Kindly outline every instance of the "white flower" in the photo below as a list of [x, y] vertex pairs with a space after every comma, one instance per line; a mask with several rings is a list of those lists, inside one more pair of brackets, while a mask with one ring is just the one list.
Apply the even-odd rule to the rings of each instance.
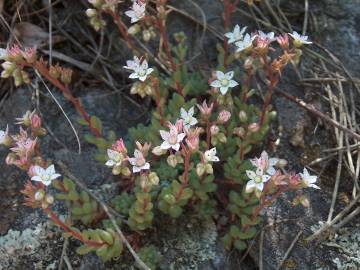
[[134, 72], [130, 74], [129, 78], [134, 79], [138, 79], [143, 82], [147, 79], [147, 76], [151, 74], [153, 72], [153, 68], [148, 68], [148, 64], [146, 60], [143, 60], [141, 64], [139, 66], [135, 66], [135, 67], [133, 70]]
[[5, 131], [1, 130], [0, 131], [0, 145], [2, 144], [6, 144], [9, 138], [8, 131], [8, 124]]
[[213, 148], [209, 150], [205, 151], [204, 155], [205, 161], [210, 162], [219, 162], [220, 160], [216, 155], [217, 151], [216, 153], [216, 147]]
[[216, 80], [213, 81], [210, 85], [213, 87], [220, 88], [220, 91], [222, 95], [225, 95], [230, 87], [231, 89], [239, 84], [234, 80], [232, 80], [234, 73], [233, 71], [227, 72], [225, 75], [224, 73], [220, 71], [216, 71]]
[[185, 129], [187, 129], [191, 127], [192, 126], [196, 125], [198, 122], [198, 121], [194, 116], [193, 118], [194, 112], [194, 107], [191, 107], [188, 112], [183, 108], [180, 109], [180, 113], [181, 117], [183, 120], [183, 124]]
[[295, 40], [293, 41], [300, 45], [305, 44], [312, 44], [312, 42], [308, 40], [308, 36], [302, 35], [301, 35], [295, 31], [293, 31], [292, 35], [290, 32], [289, 35]]
[[276, 166], [279, 161], [279, 159], [277, 158], [269, 158], [269, 157], [266, 151], [263, 151], [261, 154], [260, 158], [255, 158], [251, 160], [250, 160], [253, 165], [258, 168], [262, 170], [266, 173], [271, 176], [275, 174], [276, 170], [275, 170], [274, 166]]
[[139, 58], [136, 56], [134, 56], [133, 60], [127, 60], [126, 63], [128, 65], [123, 67], [130, 70], [134, 70], [140, 67], [141, 62]]
[[184, 133], [180, 133], [175, 125], [171, 125], [170, 127], [170, 131], [169, 132], [162, 130], [160, 130], [160, 132], [161, 138], [165, 141], [160, 145], [161, 149], [162, 149], [166, 150], [171, 148], [177, 151], [180, 149], [180, 144], [184, 138], [186, 134]]
[[299, 173], [300, 176], [303, 183], [305, 187], [311, 187], [316, 189], [320, 189], [321, 188], [316, 185], [315, 184], [317, 180], [317, 176], [313, 176], [309, 174], [308, 170], [305, 168], [304, 167], [303, 173]]
[[251, 47], [253, 42], [256, 37], [257, 36], [251, 36], [248, 34], [246, 34], [243, 39], [243, 40], [236, 42], [235, 44], [237, 47], [237, 52], [240, 52], [245, 50]]
[[258, 31], [258, 35], [257, 33], [258, 38], [262, 39], [263, 40], [267, 40], [271, 42], [276, 40], [274, 32], [265, 33], [262, 31]]
[[34, 169], [35, 175], [30, 179], [33, 181], [37, 181], [42, 182], [45, 186], [49, 186], [50, 185], [52, 181], [61, 176], [61, 175], [56, 173], [54, 165], [50, 165], [47, 169], [45, 169], [37, 165], [35, 165]]
[[134, 1], [131, 9], [125, 12], [126, 15], [131, 18], [131, 23], [133, 23], [137, 22], [142, 19], [145, 15], [146, 5], [147, 4], [141, 1]]
[[141, 171], [142, 170], [146, 170], [150, 169], [150, 164], [147, 162], [146, 161], [143, 154], [140, 150], [136, 149], [134, 152], [134, 157], [129, 159], [130, 164], [133, 166], [133, 173], [136, 173]]
[[247, 182], [246, 187], [246, 192], [249, 193], [250, 193], [255, 190], [262, 191], [264, 187], [264, 183], [266, 183], [272, 177], [268, 175], [263, 173], [263, 171], [261, 168], [257, 168], [256, 171], [256, 172], [250, 170], [246, 170], [246, 173], [247, 175], [250, 179], [251, 180]]
[[115, 151], [111, 149], [107, 149], [107, 154], [109, 159], [105, 164], [106, 166], [111, 167], [117, 167], [121, 165], [124, 159], [124, 158], [123, 154], [117, 151]]
[[228, 38], [228, 42], [229, 44], [234, 43], [243, 39], [243, 35], [247, 28], [248, 27], [243, 27], [242, 29], [239, 25], [235, 25], [233, 32], [229, 32], [224, 35]]

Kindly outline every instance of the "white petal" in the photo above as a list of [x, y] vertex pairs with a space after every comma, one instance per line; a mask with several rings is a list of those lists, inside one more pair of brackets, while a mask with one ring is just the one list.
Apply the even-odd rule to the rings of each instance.
[[61, 174], [54, 173], [56, 174], [51, 175], [50, 179], [53, 180], [57, 179], [57, 178], [61, 177]]
[[229, 87], [233, 88], [234, 87], [238, 85], [240, 85], [234, 80], [230, 80], [229, 83]]
[[189, 115], [192, 116], [194, 115], [194, 107], [191, 107], [188, 112]]
[[215, 162], [219, 162], [220, 160], [217, 156], [213, 156], [211, 161]]
[[277, 158], [270, 158], [269, 161], [269, 166], [273, 166], [277, 165], [277, 164], [279, 161], [279, 159]]
[[37, 176], [38, 175], [43, 175], [45, 172], [45, 170], [41, 167], [37, 165], [36, 165], [34, 169], [34, 170]]
[[135, 165], [136, 163], [136, 158], [129, 158], [129, 161], [131, 165]]
[[129, 10], [124, 13], [129, 17], [132, 18], [135, 16], [135, 12], [133, 10]]
[[178, 151], [180, 148], [180, 143], [177, 143], [171, 146], [173, 150], [174, 149], [176, 151]]
[[234, 72], [232, 71], [227, 72], [225, 75], [225, 77], [227, 80], [231, 80], [233, 78], [234, 74]]
[[186, 135], [185, 133], [181, 133], [177, 135], [177, 141], [178, 143], [182, 141]]
[[186, 119], [188, 116], [188, 114], [184, 108], [181, 108], [180, 110], [180, 114], [181, 118]]
[[133, 173], [136, 173], [141, 171], [141, 169], [139, 167], [135, 166], [133, 166]]
[[166, 150], [172, 147], [169, 143], [168, 141], [164, 141], [160, 146], [161, 149]]
[[320, 189], [320, 187], [314, 184], [311, 184], [308, 186], [316, 189]]
[[141, 168], [141, 169], [146, 170], [150, 169], [150, 165], [148, 162], [144, 164]]
[[45, 186], [49, 186], [51, 183], [52, 182], [51, 179], [46, 179], [46, 180], [42, 182]]
[[131, 73], [129, 76], [129, 78], [133, 79], [137, 79], [138, 78], [138, 74], [136, 73]]
[[195, 118], [192, 118], [190, 122], [191, 127], [192, 126], [197, 124], [198, 122], [199, 121]]
[[136, 149], [135, 149], [134, 153], [134, 157], [137, 158], [142, 158], [143, 156], [142, 152], [140, 150]]
[[269, 181], [271, 178], [271, 176], [264, 174], [266, 175], [262, 175], [262, 181], [265, 182]]
[[263, 183], [259, 183], [257, 184], [256, 185], [256, 189], [259, 189], [257, 190], [262, 191], [264, 187], [264, 184]]
[[219, 80], [215, 80], [211, 82], [210, 86], [218, 88], [221, 87], [221, 82]]
[[148, 68], [147, 71], [147, 75], [150, 75], [153, 71], [155, 69], [151, 68]]
[[227, 93], [228, 89], [228, 87], [220, 87], [220, 91], [222, 95], [225, 95]]
[[166, 131], [162, 130], [160, 130], [160, 135], [163, 140], [166, 141], [169, 139], [170, 133]]
[[251, 180], [247, 182], [246, 187], [246, 192], [249, 193], [253, 191], [256, 186], [256, 183], [252, 180]]
[[46, 170], [46, 174], [48, 175], [52, 175], [55, 174], [55, 169], [54, 165], [50, 165]]
[[266, 172], [268, 174], [272, 176], [273, 175], [276, 173], [276, 169], [275, 171], [274, 167], [269, 167]]
[[216, 71], [216, 76], [218, 80], [221, 80], [225, 78], [225, 74], [221, 71]]
[[104, 164], [109, 167], [113, 167], [115, 164], [116, 163], [112, 160], [109, 160]]
[[32, 177], [31, 180], [33, 181], [37, 181], [42, 182], [42, 178], [40, 176], [36, 175]]
[[246, 172], [247, 176], [251, 179], [254, 179], [256, 177], [256, 173], [255, 172], [250, 170], [246, 170]]

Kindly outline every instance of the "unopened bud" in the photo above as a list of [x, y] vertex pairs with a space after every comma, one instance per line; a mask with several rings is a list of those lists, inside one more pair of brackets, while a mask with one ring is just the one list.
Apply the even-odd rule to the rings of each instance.
[[86, 11], [86, 15], [91, 18], [92, 17], [93, 17], [97, 16], [97, 10], [95, 9], [87, 9]]
[[167, 162], [169, 165], [170, 166], [174, 168], [176, 167], [177, 163], [178, 163], [177, 158], [175, 155], [170, 155], [169, 157], [168, 155]]
[[254, 133], [259, 131], [260, 127], [258, 123], [251, 123], [248, 127], [248, 131]]
[[149, 42], [151, 39], [152, 35], [150, 31], [146, 29], [146, 31], [145, 29], [142, 33], [142, 37], [145, 42]]
[[218, 126], [217, 125], [213, 125], [210, 127], [210, 131], [211, 135], [217, 135], [218, 134], [220, 130]]
[[131, 170], [127, 167], [123, 167], [121, 170], [121, 174], [127, 177], [131, 175]]
[[227, 141], [227, 139], [224, 133], [219, 133], [217, 136], [218, 140], [222, 143], [226, 143]]
[[275, 120], [277, 116], [277, 112], [275, 111], [271, 111], [269, 114], [270, 121], [271, 120]]
[[252, 57], [248, 57], [245, 61], [244, 64], [244, 68], [245, 70], [249, 70], [253, 68], [253, 62]]
[[207, 174], [213, 174], [213, 169], [212, 164], [208, 163], [205, 165], [205, 170]]
[[34, 198], [36, 201], [42, 201], [44, 199], [45, 195], [45, 191], [42, 189], [40, 189], [35, 193]]
[[32, 117], [31, 120], [31, 126], [33, 129], [37, 129], [41, 128], [41, 119], [38, 114], [35, 113]]
[[11, 165], [15, 163], [16, 159], [16, 155], [13, 153], [9, 153], [5, 160], [5, 161], [7, 165]]
[[148, 177], [151, 184], [154, 185], [158, 185], [159, 183], [159, 179], [158, 175], [154, 172], [151, 172]]
[[54, 202], [54, 197], [51, 195], [47, 194], [45, 198], [45, 201], [49, 204], [53, 204]]
[[205, 167], [203, 163], [199, 163], [198, 165], [197, 163], [196, 172], [196, 173], [199, 177], [203, 176], [203, 175], [205, 172]]
[[141, 31], [141, 27], [137, 24], [132, 25], [130, 28], [129, 26], [128, 32], [129, 34], [134, 36], [135, 35]]
[[231, 113], [230, 112], [226, 110], [222, 110], [219, 114], [218, 117], [218, 121], [221, 123], [225, 123], [230, 119], [231, 115]]
[[238, 127], [234, 129], [233, 133], [237, 135], [238, 137], [243, 138], [245, 136], [246, 132], [244, 128], [242, 127]]
[[287, 166], [288, 162], [287, 160], [283, 159], [279, 159], [276, 165], [277, 167], [281, 168], [285, 168]]
[[157, 156], [165, 155], [164, 154], [168, 151], [164, 149], [163, 149], [159, 146], [155, 146], [157, 147], [153, 148], [152, 153]]
[[118, 174], [122, 173], [122, 168], [119, 166], [114, 166], [112, 170], [112, 174], [115, 175], [120, 175]]
[[65, 84], [69, 84], [71, 82], [72, 76], [73, 71], [70, 69], [65, 68], [62, 70], [61, 77], [61, 81]]
[[243, 123], [247, 122], [248, 118], [247, 113], [245, 111], [241, 110], [239, 113], [239, 118], [241, 123]]

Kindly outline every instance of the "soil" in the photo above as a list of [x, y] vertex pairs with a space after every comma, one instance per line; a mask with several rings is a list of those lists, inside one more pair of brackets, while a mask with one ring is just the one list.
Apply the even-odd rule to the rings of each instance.
[[[263, 214], [267, 218], [263, 246], [264, 270], [276, 268], [295, 236], [301, 230], [305, 236], [311, 233], [310, 227], [327, 218], [333, 184], [332, 169], [321, 180], [321, 190], [317, 192], [311, 191], [307, 192], [312, 206], [307, 209], [291, 207], [291, 197], [284, 197]], [[355, 78], [360, 76], [360, 55], [358, 50], [360, 41], [360, 0], [349, 1], [321, 0], [310, 2], [310, 9], [313, 17], [317, 19], [317, 28], [310, 24], [309, 34], [312, 39], [329, 49], [339, 57]], [[43, 150], [48, 157], [65, 162], [73, 173], [90, 187], [95, 189], [104, 184], [111, 184], [114, 180], [110, 172], [102, 165], [93, 160], [94, 148], [82, 140], [82, 155], [77, 155], [78, 147], [74, 134], [60, 110], [39, 81], [40, 101], [39, 108], [42, 113], [46, 127], [51, 131], [42, 144]], [[278, 120], [271, 132], [273, 136], [280, 139], [280, 145], [276, 149], [276, 155], [288, 160], [290, 168], [300, 170], [309, 154], [319, 155], [319, 150], [333, 145], [333, 137], [331, 129], [281, 96], [275, 95], [273, 103], [278, 113]], [[147, 114], [139, 112], [139, 105], [130, 102], [126, 97], [128, 91], [124, 80], [115, 67], [112, 71], [118, 88], [124, 87], [125, 91], [115, 92], [106, 85], [98, 82], [92, 76], [78, 77], [74, 94], [80, 97], [87, 111], [103, 120], [105, 131], [114, 130], [118, 137], [126, 137], [128, 128], [147, 121]], [[22, 198], [18, 192], [24, 183], [25, 175], [17, 170], [0, 163], [0, 236], [6, 235], [10, 229], [22, 231], [27, 228], [33, 228], [38, 224], [47, 220], [41, 212], [22, 206]], [[240, 253], [227, 254], [218, 239], [209, 247], [201, 248], [214, 250], [215, 254], [200, 262], [186, 260], [187, 252], [177, 250], [176, 245], [179, 231], [187, 235], [192, 235], [189, 231], [188, 224], [170, 224], [180, 230], [168, 230], [164, 235], [156, 235], [160, 244], [166, 242], [169, 246], [161, 250], [168, 256], [162, 269], [170, 269], [169, 265], [174, 258], [185, 256], [182, 269], [258, 269], [259, 240], [250, 251], [250, 257], [245, 263], [239, 264]], [[200, 67], [209, 71], [216, 66], [216, 54], [215, 45], [218, 40], [211, 33], [206, 33], [205, 38], [201, 38], [202, 29], [188, 19], [174, 13], [170, 15], [169, 32], [185, 31], [192, 44], [190, 52], [193, 59], [188, 64], [195, 69]], [[337, 249], [324, 246], [307, 246], [301, 241], [295, 248], [286, 262], [285, 269], [337, 269], [332, 261], [343, 256]], [[61, 258], [63, 239], [55, 229], [43, 242], [36, 256], [20, 256], [12, 261], [12, 266], [4, 269], [44, 269]], [[79, 29], [78, 25], [93, 35], [83, 14], [84, 6], [76, 1], [70, 1], [65, 9], [62, 5], [55, 6], [56, 18], [59, 22], [64, 22], [61, 29], [77, 38], [80, 45], [90, 42]], [[0, 110], [0, 127], [10, 124], [27, 110], [35, 107], [35, 92], [28, 87], [22, 87], [12, 92]], [[129, 266], [119, 263], [104, 265], [94, 254], [80, 257], [73, 252], [77, 242], [71, 240], [68, 255], [74, 269], [133, 269]], [[207, 23], [222, 32], [221, 1], [208, 0], [196, 0], [196, 4], [205, 11]], [[280, 88], [297, 97], [307, 99], [312, 89], [305, 89], [296, 84], [297, 78], [294, 71], [288, 70], [284, 75]], [[54, 90], [55, 95], [82, 138], [87, 131], [75, 121], [78, 116], [73, 107], [60, 95]], [[108, 65], [112, 68], [127, 59], [126, 49], [117, 44], [112, 46], [108, 57], [113, 60]], [[91, 62], [79, 48], [60, 45], [55, 49], [80, 61]], [[197, 18], [201, 18], [201, 13], [190, 1], [172, 2], [173, 5], [188, 12]], [[303, 1], [280, 1], [285, 10], [303, 12]], [[237, 14], [233, 19], [233, 23], [248, 25], [251, 30], [255, 29], [254, 22]], [[306, 75], [311, 62], [305, 60], [299, 71]], [[295, 134], [299, 129], [300, 145], [294, 146], [293, 139]], [[118, 37], [116, 31], [109, 30], [110, 39], [115, 41]], [[300, 28], [299, 16], [294, 16], [292, 23]], [[0, 148], [0, 160], [5, 160], [6, 152]], [[327, 107], [320, 102], [320, 109], [326, 112]], [[1, 91], [6, 92], [8, 85], [3, 84]], [[199, 241], [206, 241], [206, 236], [200, 235]], [[341, 187], [341, 191], [347, 191], [346, 187]], [[37, 18], [29, 18], [36, 23]], [[181, 269], [175, 264], [174, 269]], [[142, 104], [142, 100], [134, 100]]]

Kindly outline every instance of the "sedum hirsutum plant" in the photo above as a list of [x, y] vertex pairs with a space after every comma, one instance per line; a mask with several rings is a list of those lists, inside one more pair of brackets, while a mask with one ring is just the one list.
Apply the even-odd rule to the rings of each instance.
[[[79, 123], [89, 128], [90, 133], [84, 138], [98, 149], [95, 159], [102, 163], [125, 185], [119, 194], [110, 200], [110, 204], [116, 213], [116, 223], [124, 232], [127, 239], [138, 239], [130, 242], [151, 269], [155, 269], [161, 257], [155, 246], [147, 242], [147, 235], [159, 226], [164, 215], [174, 219], [190, 215], [202, 219], [211, 219], [218, 222], [225, 248], [243, 250], [247, 248], [247, 241], [256, 235], [262, 211], [287, 191], [296, 193], [295, 204], [308, 205], [308, 200], [300, 193], [303, 188], [317, 188], [317, 177], [310, 175], [306, 168], [298, 173], [286, 170], [287, 161], [280, 158], [270, 157], [265, 150], [261, 151], [272, 120], [277, 116], [271, 104], [272, 95], [286, 65], [299, 63], [302, 45], [311, 43], [308, 38], [295, 32], [282, 35], [260, 31], [249, 32], [247, 28], [238, 25], [224, 35], [224, 45], [218, 44], [218, 65], [210, 72], [190, 70], [187, 66], [187, 39], [184, 33], [175, 34], [173, 44], [168, 41], [166, 27], [167, 6], [164, 0], [151, 4], [146, 1], [134, 1], [129, 9], [125, 11], [125, 18], [130, 20], [130, 28], [122, 20], [119, 1], [92, 0], [86, 14], [95, 30], [105, 27], [104, 15], [112, 17], [128, 47], [135, 53], [132, 59], [122, 63], [132, 84], [130, 93], [144, 98], [149, 96], [153, 102], [150, 124], [129, 128], [129, 140], [118, 139], [113, 131], [105, 135], [100, 118], [87, 114], [81, 103], [70, 93], [71, 71], [58, 65], [50, 65], [37, 55], [35, 48], [23, 48], [17, 45], [1, 50], [2, 68], [2, 78], [13, 77], [16, 85], [31, 82], [31, 69], [35, 70], [61, 91], [75, 107], [81, 116]], [[29, 178], [22, 192], [25, 196], [26, 205], [44, 210], [53, 222], [64, 230], [64, 234], [75, 238], [83, 244], [77, 249], [79, 254], [94, 252], [105, 261], [122, 256], [124, 249], [124, 240], [109, 219], [100, 202], [76, 185], [73, 180], [56, 172], [54, 163], [42, 156], [40, 149], [41, 138], [47, 133], [37, 112], [28, 112], [16, 121], [20, 131], [14, 135], [8, 128], [0, 131], [0, 144], [10, 149], [5, 162], [27, 172]], [[134, 37], [141, 35], [145, 41], [160, 39], [159, 54], [162, 62], [155, 67], [154, 61], [135, 47]], [[266, 91], [263, 98], [251, 87], [257, 73], [265, 78]], [[64, 221], [54, 209], [55, 203], [62, 203], [67, 206], [71, 214]], [[226, 20], [230, 19], [235, 3], [224, 1]], [[156, 11], [147, 8], [150, 4], [156, 6]], [[162, 72], [161, 66], [166, 67], [169, 74]]]

